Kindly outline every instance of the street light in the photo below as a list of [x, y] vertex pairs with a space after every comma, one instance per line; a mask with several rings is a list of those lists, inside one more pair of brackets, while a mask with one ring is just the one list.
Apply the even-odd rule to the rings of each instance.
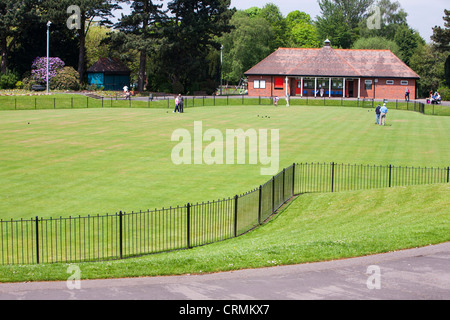
[[224, 48], [222, 44], [221, 49], [221, 70], [220, 87], [220, 95], [222, 95], [223, 79], [223, 48]]
[[52, 23], [49, 21], [48, 20], [47, 27], [47, 72], [46, 77], [47, 91], [47, 95], [49, 92], [49, 42], [50, 32], [49, 30]]

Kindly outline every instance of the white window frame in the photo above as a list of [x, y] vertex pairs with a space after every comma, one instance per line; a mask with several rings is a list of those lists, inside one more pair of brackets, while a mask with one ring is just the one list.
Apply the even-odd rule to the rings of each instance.
[[395, 81], [393, 80], [386, 80], [386, 85], [394, 85], [395, 83]]
[[260, 80], [260, 89], [266, 89], [266, 81], [264, 80]]
[[266, 81], [264, 80], [254, 80], [254, 89], [266, 89]]
[[408, 80], [401, 80], [401, 85], [406, 86], [410, 83], [409, 82]]

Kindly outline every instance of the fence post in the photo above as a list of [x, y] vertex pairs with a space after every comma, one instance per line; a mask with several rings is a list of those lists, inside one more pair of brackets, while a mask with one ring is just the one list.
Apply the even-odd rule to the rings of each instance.
[[447, 183], [449, 183], [450, 173], [450, 167], [447, 167]]
[[191, 230], [190, 223], [191, 219], [190, 218], [191, 205], [189, 202], [186, 207], [187, 209], [187, 242], [187, 248], [189, 249], [191, 248], [190, 239]]
[[273, 176], [272, 181], [272, 215], [275, 211], [275, 176]]
[[292, 183], [292, 196], [296, 195], [295, 194], [295, 166], [296, 168], [295, 163], [293, 163], [293, 168]]
[[36, 218], [36, 254], [37, 264], [39, 264], [39, 233], [39, 219], [37, 215]]
[[119, 241], [120, 255], [120, 259], [123, 259], [123, 215], [121, 210], [119, 213]]
[[235, 202], [234, 207], [234, 237], [237, 237], [237, 225], [238, 209], [238, 195], [236, 195], [234, 199]]
[[392, 165], [389, 165], [389, 189], [391, 186], [391, 179]]
[[334, 192], [334, 182], [335, 168], [335, 164], [333, 161], [331, 164], [332, 168], [331, 183], [331, 192]]
[[258, 223], [260, 226], [261, 222], [261, 218], [262, 204], [262, 187], [260, 184], [259, 188], [259, 192], [258, 209]]
[[285, 169], [283, 169], [283, 177], [282, 192], [283, 204], [285, 201]]

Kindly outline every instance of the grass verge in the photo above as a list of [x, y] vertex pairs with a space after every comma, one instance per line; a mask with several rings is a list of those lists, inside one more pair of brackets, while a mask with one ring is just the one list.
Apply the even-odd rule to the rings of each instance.
[[[362, 191], [322, 194], [308, 194], [300, 196], [270, 222], [254, 231], [238, 238], [193, 249], [118, 261], [79, 264], [82, 279], [95, 279], [208, 273], [215, 272], [332, 260], [380, 253], [422, 246], [450, 241], [450, 203], [449, 199], [450, 185], [442, 184]], [[68, 264], [51, 264], [49, 265], [17, 266], [0, 266], [0, 282], [45, 281], [65, 281], [70, 276], [67, 272]]]

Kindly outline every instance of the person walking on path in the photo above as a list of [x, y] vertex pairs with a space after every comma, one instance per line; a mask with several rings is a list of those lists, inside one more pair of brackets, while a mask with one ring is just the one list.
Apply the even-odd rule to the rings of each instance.
[[384, 105], [383, 103], [383, 107], [381, 107], [380, 112], [381, 112], [380, 117], [380, 121], [379, 125], [383, 125], [384, 126], [385, 124], [386, 116], [388, 112], [388, 110], [385, 103]]
[[405, 98], [406, 99], [404, 100], [409, 102], [410, 98], [410, 92], [409, 88], [406, 88]]
[[376, 124], [378, 125], [380, 124], [381, 106], [379, 103], [378, 106], [377, 106], [375, 111], [376, 113]]

